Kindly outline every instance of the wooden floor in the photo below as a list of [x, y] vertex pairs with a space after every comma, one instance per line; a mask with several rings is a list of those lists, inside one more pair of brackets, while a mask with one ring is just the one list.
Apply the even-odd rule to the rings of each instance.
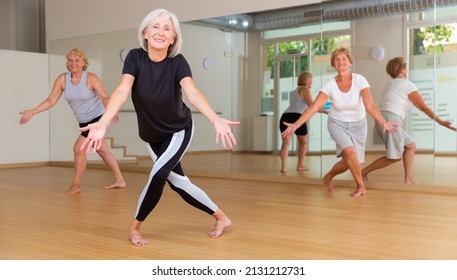
[[[367, 195], [361, 198], [353, 198], [349, 195], [353, 188], [351, 184], [338, 184], [338, 192], [328, 194], [318, 180], [314, 182], [311, 175], [298, 175], [291, 171], [286, 176], [276, 175], [277, 166], [268, 166], [268, 160], [263, 159], [264, 169], [271, 170], [271, 174], [250, 174], [239, 172], [225, 177], [200, 175], [192, 167], [192, 163], [188, 168], [191, 180], [204, 189], [234, 223], [220, 238], [210, 239], [205, 234], [214, 226], [212, 217], [189, 206], [176, 194], [167, 188], [158, 206], [143, 225], [142, 232], [151, 243], [146, 247], [135, 247], [126, 240], [126, 230], [133, 216], [137, 200], [148, 175], [138, 164], [136, 170], [127, 171], [129, 164], [123, 165], [124, 175], [128, 183], [127, 189], [105, 190], [102, 186], [112, 181], [110, 173], [98, 167], [87, 170], [81, 194], [69, 197], [64, 194], [73, 174], [72, 167], [45, 166], [7, 169], [0, 169], [0, 259], [5, 260], [250, 260], [376, 260], [380, 259], [395, 260], [455, 260], [457, 256], [457, 193], [448, 192], [416, 191], [401, 184], [396, 176], [391, 176], [390, 188], [369, 187]], [[209, 173], [217, 174], [222, 172], [208, 169]], [[142, 166], [149, 171], [147, 160]], [[183, 163], [190, 164], [190, 158]]]
[[[269, 153], [260, 154], [228, 153], [188, 153], [182, 161], [187, 174], [209, 177], [247, 179], [274, 182], [307, 183], [321, 184], [321, 178], [332, 166], [339, 159], [333, 155], [314, 156], [310, 155], [306, 157], [305, 164], [311, 170], [304, 172], [297, 172], [295, 168], [297, 163], [297, 156], [288, 157], [288, 172], [284, 174], [279, 172], [280, 168], [279, 156]], [[420, 191], [445, 192], [457, 193], [457, 171], [457, 156], [435, 156], [431, 154], [415, 154], [414, 169], [413, 175], [419, 183], [413, 186], [407, 186], [403, 184], [404, 174], [402, 163], [393, 164], [383, 169], [370, 173], [367, 187], [385, 189], [398, 189]], [[151, 159], [143, 159], [137, 162], [129, 163], [121, 163], [121, 169], [128, 171], [136, 171], [149, 172], [152, 164]], [[353, 179], [348, 171], [334, 178], [337, 184], [345, 186], [353, 186]], [[366, 154], [366, 162], [361, 166], [366, 166], [381, 155], [374, 153]], [[91, 166], [105, 168], [103, 163], [96, 163]]]

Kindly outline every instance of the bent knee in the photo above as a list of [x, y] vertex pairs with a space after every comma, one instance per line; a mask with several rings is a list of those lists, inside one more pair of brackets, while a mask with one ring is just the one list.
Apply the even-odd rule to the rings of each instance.
[[357, 153], [354, 147], [351, 146], [346, 148], [342, 151], [343, 156], [351, 157], [352, 156], [357, 156]]
[[416, 143], [415, 142], [405, 145], [405, 149], [414, 150], [416, 150]]
[[73, 149], [74, 154], [77, 155], [81, 155], [85, 154], [84, 155], [86, 154], [86, 150], [85, 149], [81, 149], [80, 146], [76, 145], [75, 145]]

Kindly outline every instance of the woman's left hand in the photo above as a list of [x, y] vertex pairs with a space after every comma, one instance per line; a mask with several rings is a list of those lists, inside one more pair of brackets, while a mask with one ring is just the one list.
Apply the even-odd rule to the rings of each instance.
[[453, 126], [451, 122], [445, 121], [444, 121], [442, 125], [447, 128], [451, 130], [457, 131], [457, 128]]
[[390, 122], [384, 122], [382, 125], [385, 132], [386, 130], [389, 134], [393, 134], [397, 132], [396, 128], [398, 124]]
[[227, 143], [231, 150], [237, 143], [230, 126], [238, 125], [241, 123], [227, 120], [222, 118], [221, 118], [217, 120], [213, 124], [216, 131], [216, 144], [218, 144], [220, 138], [224, 148], [227, 148]]

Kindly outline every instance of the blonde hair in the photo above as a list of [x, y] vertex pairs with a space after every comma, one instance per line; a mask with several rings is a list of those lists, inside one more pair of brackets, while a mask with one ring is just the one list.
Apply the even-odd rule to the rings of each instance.
[[148, 51], [148, 43], [144, 36], [145, 31], [148, 27], [157, 17], [162, 16], [167, 16], [171, 20], [173, 25], [174, 39], [175, 39], [173, 44], [169, 46], [168, 53], [168, 57], [174, 57], [181, 52], [182, 46], [182, 40], [179, 22], [176, 15], [164, 9], [156, 9], [149, 13], [142, 21], [138, 29], [138, 37], [140, 45], [145, 51]]
[[407, 66], [406, 61], [404, 57], [396, 57], [389, 60], [386, 66], [386, 71], [392, 78], [396, 78], [406, 67]]
[[[66, 59], [68, 60], [71, 55], [74, 55], [79, 57], [82, 58], [85, 63], [85, 64], [83, 67], [84, 72], [88, 67], [89, 63], [88, 61], [88, 57], [82, 49], [78, 48], [75, 48], [71, 50], [66, 54]], [[67, 64], [67, 68], [68, 70], [68, 66]], [[68, 61], [67, 62], [68, 64]]]
[[300, 86], [304, 86], [308, 85], [306, 83], [307, 79], [311, 79], [312, 78], [312, 74], [309, 72], [303, 72], [303, 73], [299, 75], [297, 82], [297, 85]]
[[341, 48], [336, 49], [332, 52], [331, 59], [331, 66], [334, 67], [334, 63], [337, 55], [344, 53], [347, 57], [351, 64], [353, 64], [353, 57], [349, 49], [348, 49], [344, 47], [339, 47]]

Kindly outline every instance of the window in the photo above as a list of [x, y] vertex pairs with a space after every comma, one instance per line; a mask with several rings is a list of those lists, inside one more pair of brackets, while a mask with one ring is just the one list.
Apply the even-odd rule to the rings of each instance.
[[[408, 60], [409, 79], [415, 83], [427, 105], [442, 119], [456, 123], [457, 117], [457, 94], [454, 90], [457, 86], [457, 38], [457, 21], [454, 16], [457, 11], [456, 7], [437, 8], [435, 21], [432, 13], [415, 13], [408, 16], [409, 51]], [[448, 133], [446, 128], [441, 126], [414, 107], [408, 112], [407, 121], [408, 132], [416, 139], [417, 150], [440, 152], [445, 153], [457, 151], [457, 135]]]

